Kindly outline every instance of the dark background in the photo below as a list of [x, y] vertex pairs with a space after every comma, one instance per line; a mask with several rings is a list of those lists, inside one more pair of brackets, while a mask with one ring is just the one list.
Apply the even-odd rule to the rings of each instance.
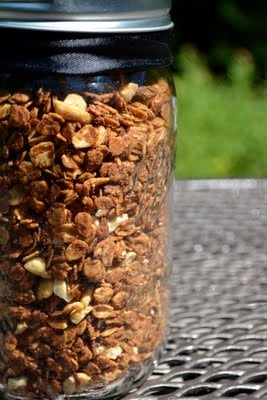
[[[174, 55], [177, 55], [182, 46], [189, 43], [194, 45], [199, 51], [205, 55], [209, 66], [214, 74], [225, 75], [229, 63], [234, 52], [245, 49], [253, 58], [255, 65], [255, 82], [259, 82], [267, 78], [267, 1], [250, 0], [173, 0], [171, 15], [175, 25], [173, 36], [172, 48]], [[174, 57], [174, 67], [179, 73], [179, 57]]]

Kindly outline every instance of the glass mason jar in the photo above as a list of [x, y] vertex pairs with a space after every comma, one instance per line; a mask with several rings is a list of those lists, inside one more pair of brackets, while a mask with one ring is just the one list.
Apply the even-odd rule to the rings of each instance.
[[[125, 21], [117, 9], [112, 9], [111, 1], [106, 15], [94, 13], [90, 24], [91, 10], [87, 2], [86, 14], [75, 14], [70, 4], [66, 10], [58, 0], [48, 11], [36, 10], [34, 16], [19, 3], [14, 12], [14, 2], [2, 9], [1, 34], [9, 43], [0, 63], [0, 301], [0, 385], [3, 399], [57, 399], [72, 398], [105, 399], [125, 393], [140, 382], [151, 371], [165, 340], [168, 324], [168, 289], [170, 266], [170, 240], [171, 192], [175, 139], [175, 92], [168, 66], [171, 62], [167, 41], [171, 23], [166, 15], [169, 1], [164, 1], [164, 16], [152, 17], [151, 9], [145, 23], [142, 9], [139, 18], [135, 9], [124, 9]], [[113, 18], [111, 29], [106, 19], [110, 12]], [[113, 3], [125, 8], [130, 7], [122, 1]], [[163, 3], [154, 1], [153, 8]], [[136, 18], [127, 19], [132, 12]]]

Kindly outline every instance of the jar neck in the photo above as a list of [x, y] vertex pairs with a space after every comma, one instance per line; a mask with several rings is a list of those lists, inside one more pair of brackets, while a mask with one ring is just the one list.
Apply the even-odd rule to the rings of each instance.
[[8, 38], [8, 42], [2, 54], [0, 62], [0, 72], [31, 72], [59, 73], [74, 74], [94, 74], [105, 73], [120, 70], [141, 70], [158, 67], [162, 67], [170, 65], [172, 61], [171, 53], [168, 44], [170, 37], [170, 30], [160, 32], [136, 34], [132, 35], [128, 34], [113, 35], [107, 34], [87, 34], [37, 31], [34, 35], [30, 31], [0, 28], [0, 36]]

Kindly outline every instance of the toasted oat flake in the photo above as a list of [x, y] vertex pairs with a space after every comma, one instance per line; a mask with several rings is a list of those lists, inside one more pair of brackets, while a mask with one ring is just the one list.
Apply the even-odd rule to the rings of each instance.
[[85, 256], [88, 249], [88, 246], [86, 242], [78, 239], [77, 239], [68, 245], [65, 252], [66, 256], [66, 258], [70, 261], [78, 260], [82, 257]]
[[48, 320], [48, 324], [51, 328], [59, 330], [63, 330], [67, 329], [68, 325], [66, 321], [60, 321], [52, 320]]

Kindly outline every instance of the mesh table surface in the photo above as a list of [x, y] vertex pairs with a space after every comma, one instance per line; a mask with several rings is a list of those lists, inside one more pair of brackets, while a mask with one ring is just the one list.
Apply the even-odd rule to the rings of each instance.
[[267, 180], [212, 180], [210, 181], [181, 181], [175, 183], [174, 244], [174, 261], [172, 279], [172, 291], [170, 331], [163, 355], [153, 374], [144, 382], [140, 388], [123, 397], [123, 400], [161, 400], [192, 399], [196, 400], [237, 399], [267, 399], [267, 247], [265, 248], [267, 237]]

